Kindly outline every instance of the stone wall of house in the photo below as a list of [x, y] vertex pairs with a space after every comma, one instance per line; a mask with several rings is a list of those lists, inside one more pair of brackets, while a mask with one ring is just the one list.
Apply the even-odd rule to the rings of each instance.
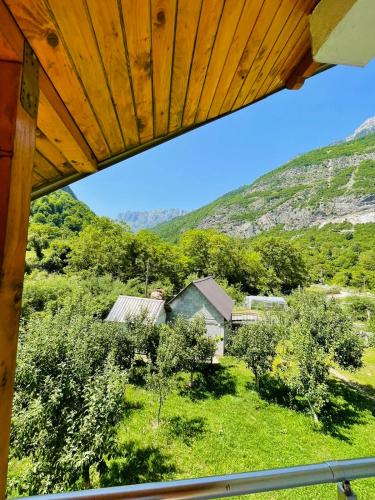
[[180, 315], [188, 319], [192, 319], [195, 316], [200, 315], [204, 317], [208, 336], [217, 339], [217, 348], [216, 355], [223, 355], [224, 351], [225, 320], [206, 298], [201, 293], [194, 285], [189, 285], [170, 305], [170, 310], [167, 315], [167, 321], [171, 321], [175, 316]]

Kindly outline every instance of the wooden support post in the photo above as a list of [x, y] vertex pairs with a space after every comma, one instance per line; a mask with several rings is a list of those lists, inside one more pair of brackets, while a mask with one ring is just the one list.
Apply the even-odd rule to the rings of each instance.
[[29, 47], [25, 45], [25, 59], [27, 54], [28, 60], [23, 62], [0, 60], [0, 237], [0, 499], [5, 499], [10, 427], [14, 379], [16, 363], [16, 355], [22, 292], [31, 190], [33, 159], [35, 144], [36, 114], [38, 98], [38, 63]]

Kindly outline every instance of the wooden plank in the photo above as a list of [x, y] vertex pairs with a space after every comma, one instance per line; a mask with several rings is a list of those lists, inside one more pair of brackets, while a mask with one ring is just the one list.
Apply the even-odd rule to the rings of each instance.
[[199, 20], [201, 10], [202, 0], [179, 0], [178, 5], [177, 22], [175, 40], [171, 97], [169, 116], [169, 133], [181, 128], [182, 117], [186, 93], [189, 80], [189, 73], [191, 65]]
[[275, 44], [280, 37], [282, 38], [283, 31], [290, 15], [298, 1], [293, 3], [288, 0], [282, 0], [280, 5], [259, 48], [251, 67], [251, 69], [244, 81], [233, 105], [233, 108], [238, 108], [243, 105], [257, 78], [262, 68], [267, 60], [274, 60], [277, 56], [274, 49]]
[[90, 159], [88, 159], [85, 153], [70, 132], [70, 130], [62, 120], [61, 117], [41, 90], [38, 117], [38, 127], [42, 132], [64, 155], [72, 166], [79, 172], [92, 172], [96, 170], [96, 167]]
[[107, 77], [121, 129], [124, 139], [126, 148], [131, 148], [139, 143], [139, 139], [137, 123], [133, 99], [133, 90], [131, 86], [128, 69], [124, 41], [124, 35], [121, 23], [121, 19], [117, 0], [107, 0], [103, 3], [96, 0], [87, 0], [87, 4]]
[[54, 180], [57, 178], [62, 178], [61, 173], [43, 156], [36, 150], [34, 154], [34, 170], [39, 174], [46, 179], [50, 180]]
[[168, 129], [170, 94], [171, 90], [172, 62], [176, 15], [176, 0], [152, 0], [151, 5], [152, 39], [152, 52], [153, 56], [152, 61], [154, 106], [154, 137], [159, 137], [167, 134]]
[[[75, 69], [83, 85], [104, 135], [112, 155], [123, 151], [125, 147], [109, 88], [92, 25], [89, 17], [85, 0], [77, 0], [69, 3], [69, 8], [60, 0], [48, 0], [50, 11], [60, 31], [68, 52], [74, 64]], [[79, 27], [77, 23], [79, 19]]]
[[67, 52], [62, 38], [58, 28], [51, 19], [48, 9], [43, 0], [29, 0], [23, 3], [16, 0], [5, 0], [14, 17], [33, 48], [41, 64], [45, 69], [62, 99], [87, 141], [95, 155], [99, 160], [109, 156], [109, 150], [99, 126], [90, 103], [85, 93], [82, 83], [78, 79], [71, 60]]
[[45, 179], [39, 174], [34, 170], [33, 169], [32, 178], [32, 183], [33, 187], [38, 187], [48, 182], [46, 179]]
[[285, 53], [290, 45], [294, 43], [294, 36], [299, 36], [299, 30], [303, 14], [303, 9], [306, 4], [306, 0], [297, 0], [293, 11], [289, 17], [272, 50], [272, 52], [265, 62], [252, 85], [251, 86], [248, 94], [244, 102], [248, 103], [257, 98], [257, 96], [262, 95], [261, 90], [266, 81], [270, 81], [280, 70], [285, 58]]
[[263, 5], [244, 51], [234, 75], [220, 111], [220, 114], [230, 111], [233, 107], [238, 94], [248, 75], [251, 70], [264, 39], [270, 27], [279, 6], [281, 0], [264, 0]]
[[197, 109], [210, 59], [211, 54], [224, 5], [224, 0], [203, 0], [202, 9], [198, 29], [196, 44], [192, 64], [185, 103], [182, 122], [185, 127], [193, 124], [195, 119]]
[[300, 60], [295, 67], [294, 67], [285, 81], [285, 87], [290, 90], [298, 90], [303, 86], [305, 79], [312, 75], [319, 68], [319, 63], [315, 62], [312, 57], [311, 49], [309, 48], [304, 54]]
[[30, 203], [31, 185], [36, 122], [27, 113], [20, 104], [19, 95], [21, 72], [21, 64], [0, 61], [0, 128], [0, 295], [0, 308], [1, 312], [0, 331], [0, 491], [0, 498], [5, 498], [11, 416], [19, 322], [20, 316], [28, 222]]
[[37, 129], [36, 134], [36, 149], [49, 161], [64, 175], [68, 175], [75, 172], [75, 170], [65, 157], [55, 145], [50, 142], [48, 138], [44, 135], [40, 129]]
[[219, 115], [221, 107], [223, 103], [232, 79], [244, 53], [245, 48], [253, 29], [263, 3], [263, 0], [247, 0], [244, 8], [229, 51], [227, 57], [226, 63], [221, 74], [208, 114], [208, 118], [213, 118]]
[[211, 57], [202, 93], [200, 99], [195, 122], [201, 122], [206, 120], [217, 85], [225, 63], [227, 59], [226, 57], [229, 51], [245, 2], [244, 0], [227, 0], [225, 4]]
[[125, 34], [125, 38], [127, 46], [131, 76], [133, 85], [138, 127], [141, 143], [150, 141], [153, 137], [153, 108], [152, 85], [151, 77], [152, 73], [151, 50], [151, 23], [150, 2], [147, 0], [121, 0]]
[[[96, 161], [91, 149], [87, 143], [80, 130], [73, 120], [65, 105], [56, 91], [50, 80], [43, 70], [40, 72], [39, 81], [41, 90], [44, 96], [59, 118], [58, 123], [62, 123], [71, 136], [70, 142], [75, 141], [77, 148], [80, 152], [78, 157], [84, 159], [85, 167], [85, 171], [94, 171], [97, 169], [96, 165]], [[64, 145], [60, 140], [61, 146], [63, 149]], [[80, 163], [79, 158], [75, 162]], [[57, 136], [60, 131], [56, 131]]]
[[265, 95], [274, 91], [279, 88], [285, 88], [285, 83], [290, 73], [290, 68], [292, 68], [296, 61], [298, 61], [302, 56], [310, 47], [310, 43], [311, 43], [309, 31], [305, 29], [301, 29], [299, 39], [294, 46], [290, 47], [286, 58], [280, 72], [275, 76], [273, 80], [269, 82]]

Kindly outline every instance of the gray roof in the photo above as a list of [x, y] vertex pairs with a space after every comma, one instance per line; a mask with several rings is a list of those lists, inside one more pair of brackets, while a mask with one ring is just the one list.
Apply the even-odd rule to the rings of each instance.
[[106, 321], [124, 322], [128, 319], [133, 318], [145, 313], [150, 320], [155, 321], [164, 308], [165, 300], [142, 298], [130, 296], [119, 296], [106, 319]]
[[230, 321], [234, 302], [220, 286], [216, 282], [212, 277], [207, 277], [197, 280], [196, 280], [191, 283], [177, 294], [170, 302], [170, 303], [174, 301], [184, 290], [190, 286], [195, 286], [204, 296], [215, 308], [227, 321]]

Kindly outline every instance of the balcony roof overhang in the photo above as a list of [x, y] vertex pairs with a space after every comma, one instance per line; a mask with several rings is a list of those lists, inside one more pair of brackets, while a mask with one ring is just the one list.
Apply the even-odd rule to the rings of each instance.
[[314, 62], [311, 55], [309, 17], [318, 2], [314, 0], [159, 0], [116, 1], [77, 0], [68, 3], [57, 0], [0, 0], [0, 48], [8, 59], [22, 61], [24, 40], [29, 44], [40, 64], [40, 92], [33, 176], [33, 199], [136, 154], [187, 131], [252, 104], [284, 88], [298, 89], [306, 79], [329, 66]]

